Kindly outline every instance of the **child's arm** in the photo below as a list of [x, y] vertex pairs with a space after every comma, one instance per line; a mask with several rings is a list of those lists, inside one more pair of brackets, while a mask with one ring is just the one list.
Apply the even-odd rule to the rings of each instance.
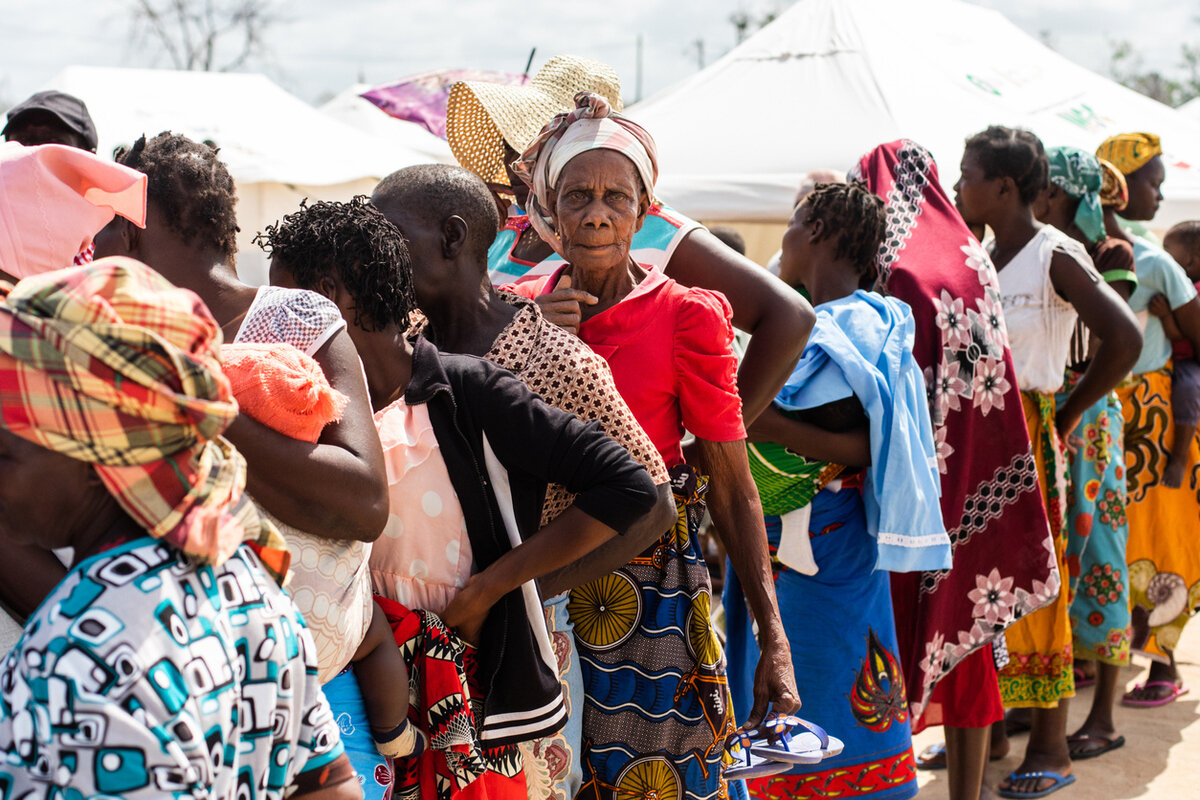
[[1184, 338], [1183, 334], [1172, 312], [1167, 298], [1161, 294], [1157, 294], [1151, 301], [1149, 309], [1152, 314], [1160, 319], [1164, 333], [1171, 341], [1178, 341]]

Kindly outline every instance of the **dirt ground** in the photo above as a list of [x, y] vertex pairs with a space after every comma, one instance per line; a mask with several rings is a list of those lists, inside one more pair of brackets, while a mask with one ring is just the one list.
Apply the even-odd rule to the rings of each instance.
[[[1152, 709], [1130, 708], [1118, 705], [1115, 714], [1118, 730], [1127, 739], [1124, 747], [1094, 759], [1075, 762], [1076, 783], [1051, 795], [1057, 800], [1124, 800], [1152, 796], [1158, 800], [1200, 800], [1200, 620], [1194, 620], [1184, 632], [1177, 657], [1184, 683], [1193, 690], [1167, 706]], [[989, 765], [984, 782], [993, 788], [1020, 763], [1028, 736], [1022, 735], [1012, 739], [1012, 750], [1007, 758]], [[921, 771], [920, 778], [922, 800], [945, 800], [948, 796], [945, 771]], [[1082, 688], [1071, 702], [1069, 731], [1073, 731], [1085, 718], [1092, 699], [1092, 687]], [[1145, 679], [1149, 662], [1135, 657], [1135, 664], [1122, 672], [1127, 688]], [[914, 748], [917, 753], [942, 739], [941, 728], [930, 728], [914, 738]]]

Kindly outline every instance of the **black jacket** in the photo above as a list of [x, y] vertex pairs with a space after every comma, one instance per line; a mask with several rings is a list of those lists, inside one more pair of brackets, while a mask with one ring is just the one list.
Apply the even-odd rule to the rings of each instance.
[[[413, 373], [404, 398], [409, 405], [426, 404], [437, 441], [463, 511], [477, 571], [482, 571], [512, 547], [501, 513], [501, 503], [509, 493], [519, 535], [524, 539], [538, 531], [547, 484], [555, 481], [576, 495], [574, 506], [621, 533], [652, 508], [658, 496], [649, 474], [623, 447], [604, 434], [597, 423], [584, 423], [573, 415], [546, 404], [512, 374], [479, 357], [441, 353], [421, 336], [414, 341]], [[479, 730], [483, 743], [494, 746], [542, 737], [558, 731], [567, 719], [555, 660], [546, 635], [541, 599], [529, 585], [508, 594], [492, 608], [478, 643], [477, 662], [485, 693], [485, 711]], [[485, 437], [505, 473], [497, 481], [485, 468]]]

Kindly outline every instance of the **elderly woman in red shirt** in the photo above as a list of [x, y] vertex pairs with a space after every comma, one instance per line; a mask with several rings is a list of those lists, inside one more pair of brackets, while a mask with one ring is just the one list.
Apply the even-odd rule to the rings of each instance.
[[[597, 304], [582, 307], [578, 335], [610, 364], [617, 387], [670, 469], [680, 516], [675, 528], [627, 566], [573, 591], [569, 606], [582, 656], [586, 698], [584, 725], [584, 799], [638, 787], [675, 791], [680, 800], [712, 796], [720, 787], [723, 744], [734, 723], [725, 680], [725, 659], [709, 618], [711, 588], [697, 536], [706, 498], [759, 625], [761, 652], [748, 728], [761, 721], [770, 703], [774, 712], [791, 713], [799, 706], [788, 646], [779, 617], [758, 496], [747, 464], [728, 301], [718, 292], [680, 286], [654, 266], [640, 265], [630, 257], [630, 242], [651, 204], [658, 169], [654, 140], [639, 125], [612, 113], [608, 103], [596, 94], [579, 93], [574, 111], [555, 116], [514, 167], [531, 189], [529, 209], [532, 224], [566, 261], [556, 273], [518, 287], [528, 297], [546, 293], [567, 283], [598, 297]], [[703, 474], [685, 462], [681, 443], [685, 428], [695, 435]]]

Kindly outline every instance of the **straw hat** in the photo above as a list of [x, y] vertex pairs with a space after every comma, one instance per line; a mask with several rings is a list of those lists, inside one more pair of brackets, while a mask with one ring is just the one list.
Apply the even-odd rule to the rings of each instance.
[[447, 139], [454, 155], [461, 165], [488, 181], [508, 184], [504, 166], [504, 141], [522, 153], [554, 115], [574, 108], [574, 95], [581, 91], [593, 92], [606, 98], [616, 112], [622, 109], [619, 77], [614, 69], [598, 61], [572, 56], [559, 55], [552, 58], [523, 86], [472, 81], [460, 81], [451, 88], [447, 110]]

